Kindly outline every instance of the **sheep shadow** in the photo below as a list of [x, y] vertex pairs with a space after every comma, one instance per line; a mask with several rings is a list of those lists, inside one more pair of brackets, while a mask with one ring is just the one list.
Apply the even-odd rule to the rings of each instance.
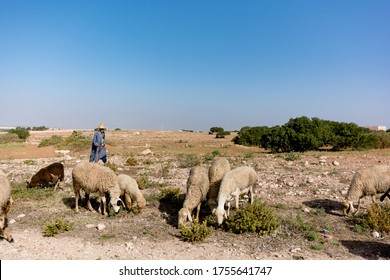
[[[158, 208], [162, 215], [170, 226], [177, 228], [178, 224], [178, 213], [182, 207], [185, 199], [186, 194], [180, 194], [180, 196], [176, 199], [160, 200], [159, 203]], [[204, 218], [210, 214], [210, 212], [207, 205], [205, 200], [202, 204], [201, 209], [199, 215], [199, 220], [203, 222]], [[194, 216], [196, 212], [196, 208], [193, 212]]]
[[178, 221], [178, 213], [182, 206], [185, 199], [185, 194], [180, 194], [179, 197], [172, 199], [165, 199], [167, 200], [161, 199], [159, 201], [158, 208], [161, 213], [161, 214], [165, 219], [167, 223], [168, 224], [174, 227], [177, 227]]
[[328, 214], [336, 216], [343, 216], [342, 211], [342, 204], [341, 202], [328, 199], [318, 199], [314, 200], [308, 201], [303, 202], [304, 205], [310, 208], [315, 209], [322, 209]]
[[340, 242], [343, 246], [347, 248], [350, 253], [356, 255], [360, 256], [368, 260], [389, 259], [390, 261], [390, 244], [374, 241], [368, 241], [346, 240], [341, 240]]
[[[73, 197], [65, 197], [61, 199], [63, 200], [61, 201], [65, 204], [64, 205], [71, 209], [75, 210], [75, 198]], [[79, 198], [79, 208], [82, 208], [87, 209], [87, 201], [84, 195]], [[94, 209], [98, 209], [100, 205], [100, 204], [97, 198], [93, 196], [90, 197], [91, 204]]]

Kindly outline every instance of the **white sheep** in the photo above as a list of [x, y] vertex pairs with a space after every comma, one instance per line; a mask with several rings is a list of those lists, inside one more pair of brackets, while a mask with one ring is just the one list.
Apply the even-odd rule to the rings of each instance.
[[91, 204], [89, 194], [97, 192], [100, 200], [99, 213], [102, 205], [103, 205], [103, 214], [106, 215], [106, 199], [105, 195], [109, 194], [111, 198], [110, 203], [116, 213], [120, 210], [120, 206], [117, 205], [118, 201], [122, 202], [120, 198], [120, 190], [117, 176], [114, 171], [107, 167], [91, 162], [81, 162], [76, 164], [72, 171], [73, 185], [75, 196], [75, 211], [79, 213], [78, 202], [80, 194], [80, 189], [84, 190], [87, 201], [87, 206], [89, 210], [94, 211], [94, 210]]
[[[253, 201], [253, 187], [257, 179], [257, 174], [255, 170], [251, 167], [245, 166], [241, 166], [243, 167], [238, 167], [227, 172], [222, 179], [218, 195], [218, 207], [212, 211], [217, 217], [217, 221], [218, 225], [221, 225], [223, 221], [223, 218], [227, 218], [230, 213], [230, 201], [235, 199], [235, 206], [237, 210], [239, 206], [239, 196], [245, 194], [249, 193], [250, 197], [249, 198], [251, 205]], [[226, 213], [224, 206], [226, 202], [228, 207], [228, 212]]]
[[[373, 203], [376, 203], [375, 199], [375, 195], [377, 194], [386, 192], [390, 186], [390, 166], [384, 165], [379, 165], [359, 170], [355, 175], [352, 180], [344, 202], [342, 208], [344, 215], [348, 215], [352, 210], [352, 213], [356, 213], [359, 211], [360, 207], [361, 198], [367, 196], [371, 196]], [[354, 211], [353, 202], [357, 200], [358, 202], [358, 207], [356, 211]]]
[[195, 166], [190, 169], [189, 177], [187, 181], [187, 190], [185, 200], [184, 200], [182, 209], [178, 212], [178, 227], [184, 226], [187, 221], [192, 222], [192, 211], [197, 208], [196, 220], [199, 221], [199, 215], [201, 204], [206, 198], [209, 188], [209, 184], [208, 171], [205, 167], [201, 166]]
[[128, 210], [132, 209], [133, 204], [138, 206], [138, 208], [145, 208], [146, 204], [146, 201], [139, 189], [137, 181], [133, 178], [125, 174], [121, 174], [119, 175], [118, 176], [118, 181], [121, 192], [121, 196], [125, 196], [125, 204]]
[[217, 204], [217, 199], [221, 181], [226, 172], [228, 172], [231, 168], [229, 163], [227, 159], [225, 158], [216, 158], [212, 163], [209, 169], [209, 174], [210, 188], [207, 196], [208, 200], [207, 203], [209, 207], [211, 210], [215, 208]]
[[11, 195], [11, 188], [10, 184], [6, 175], [3, 171], [0, 170], [0, 237], [4, 238], [5, 239], [9, 242], [13, 242], [14, 241], [12, 236], [11, 235], [8, 231], [7, 226], [7, 215], [13, 202]]

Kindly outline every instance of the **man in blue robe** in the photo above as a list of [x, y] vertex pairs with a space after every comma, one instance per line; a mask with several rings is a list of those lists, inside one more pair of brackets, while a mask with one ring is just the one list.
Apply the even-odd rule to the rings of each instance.
[[95, 132], [93, 138], [91, 151], [90, 158], [90, 162], [97, 162], [101, 159], [105, 164], [107, 160], [106, 154], [106, 150], [105, 143], [106, 145], [105, 136], [105, 132], [106, 128], [102, 122], [98, 127], [98, 128]]

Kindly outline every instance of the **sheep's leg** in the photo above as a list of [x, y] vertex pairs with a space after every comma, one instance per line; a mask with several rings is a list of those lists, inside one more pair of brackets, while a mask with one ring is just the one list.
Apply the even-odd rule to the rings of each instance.
[[254, 188], [250, 187], [249, 194], [249, 199], [251, 206], [253, 203], [253, 189]]
[[101, 214], [105, 215], [106, 213], [106, 199], [105, 195], [102, 195], [100, 199], [100, 207], [99, 207], [100, 209], [103, 204], [103, 213]]
[[125, 204], [128, 210], [130, 211], [132, 208], [132, 202], [131, 198], [129, 194], [125, 193]]
[[59, 186], [60, 180], [57, 180], [57, 181], [54, 187], [54, 191], [56, 191], [58, 186]]
[[372, 203], [374, 204], [378, 204], [375, 196], [376, 195], [372, 195]]
[[90, 197], [89, 193], [85, 193], [85, 195], [87, 202], [87, 207], [90, 211], [94, 212], [92, 211], [95, 211], [92, 206], [91, 204]]
[[79, 191], [75, 191], [75, 211], [78, 213], [79, 212], [78, 203], [80, 195], [80, 192]]
[[199, 222], [199, 216], [201, 205], [201, 203], [199, 203], [197, 207], [197, 210], [196, 221]]
[[357, 214], [359, 212], [361, 203], [361, 198], [358, 199], [358, 204], [357, 209], [354, 214]]
[[239, 195], [236, 195], [235, 198], [235, 208], [238, 209], [239, 209]]
[[230, 200], [227, 204], [227, 215], [229, 218], [230, 214]]

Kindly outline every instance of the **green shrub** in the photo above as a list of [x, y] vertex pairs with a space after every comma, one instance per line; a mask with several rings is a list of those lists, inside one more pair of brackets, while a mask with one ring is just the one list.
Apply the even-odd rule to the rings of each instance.
[[50, 138], [42, 140], [38, 146], [39, 147], [54, 146], [57, 148], [62, 149], [66, 149], [78, 151], [84, 150], [90, 148], [92, 141], [90, 138], [82, 134], [81, 132], [77, 131], [73, 131], [72, 134], [64, 139], [63, 137], [56, 135], [52, 135]]
[[368, 228], [387, 233], [390, 232], [390, 206], [383, 204], [373, 204], [369, 209], [368, 207], [367, 213], [361, 215], [356, 217], [357, 221], [357, 227], [355, 224], [355, 231], [360, 229], [364, 230]]
[[58, 146], [62, 144], [64, 140], [61, 136], [56, 135], [52, 135], [51, 137], [47, 139], [43, 139], [39, 144], [38, 146], [39, 148], [43, 147], [52, 146]]
[[145, 189], [151, 188], [155, 188], [159, 187], [159, 184], [155, 182], [149, 180], [149, 178], [148, 174], [143, 174], [138, 176], [137, 175], [136, 180], [140, 190]]
[[201, 161], [197, 155], [189, 154], [191, 155], [179, 155], [178, 158], [179, 163], [179, 167], [184, 168], [188, 168], [193, 167], [200, 164], [201, 162]]
[[211, 133], [214, 133], [217, 132], [215, 133], [222, 132], [225, 130], [221, 127], [211, 127], [210, 130]]
[[211, 161], [215, 159], [215, 157], [220, 156], [221, 156], [221, 152], [219, 150], [216, 150], [212, 151], [209, 155], [208, 153], [205, 157], [205, 161]]
[[18, 127], [16, 129], [12, 129], [7, 132], [14, 134], [16, 134], [17, 135], [19, 139], [24, 140], [30, 135], [29, 131], [27, 129]]
[[71, 228], [71, 224], [68, 222], [64, 221], [60, 219], [56, 219], [54, 223], [47, 223], [45, 224], [45, 228], [43, 232], [43, 236], [46, 237], [52, 237], [57, 234], [61, 232], [69, 231]]
[[27, 165], [36, 165], [36, 161], [35, 160], [27, 159], [29, 160], [25, 160], [23, 163]]
[[204, 222], [200, 223], [197, 221], [193, 221], [195, 222], [191, 223], [190, 227], [188, 228], [184, 226], [180, 228], [181, 235], [184, 241], [193, 242], [198, 242], [203, 241], [210, 235], [212, 231], [212, 227], [208, 227], [207, 225], [207, 221], [202, 221]]
[[318, 239], [319, 238], [319, 234], [317, 232], [311, 231], [307, 233], [306, 238], [310, 241], [314, 241]]
[[119, 169], [118, 168], [117, 164], [113, 162], [107, 161], [104, 165], [109, 168], [115, 172]]
[[159, 201], [169, 205], [174, 208], [181, 208], [183, 204], [183, 202], [180, 196], [180, 189], [175, 187], [168, 187], [160, 190], [160, 197]]
[[18, 135], [13, 133], [7, 133], [5, 134], [1, 134], [0, 137], [0, 144], [5, 144], [9, 143], [22, 142], [21, 139], [19, 139]]
[[248, 205], [243, 209], [239, 209], [234, 216], [230, 216], [225, 222], [225, 226], [228, 231], [239, 234], [239, 233], [250, 232], [256, 233], [262, 235], [274, 232], [278, 228], [279, 224], [278, 220], [274, 213], [272, 209], [264, 203], [258, 202], [260, 201], [255, 201], [252, 205]]
[[216, 138], [225, 138], [225, 136], [232, 134], [229, 132], [231, 131], [221, 131], [216, 133]]

